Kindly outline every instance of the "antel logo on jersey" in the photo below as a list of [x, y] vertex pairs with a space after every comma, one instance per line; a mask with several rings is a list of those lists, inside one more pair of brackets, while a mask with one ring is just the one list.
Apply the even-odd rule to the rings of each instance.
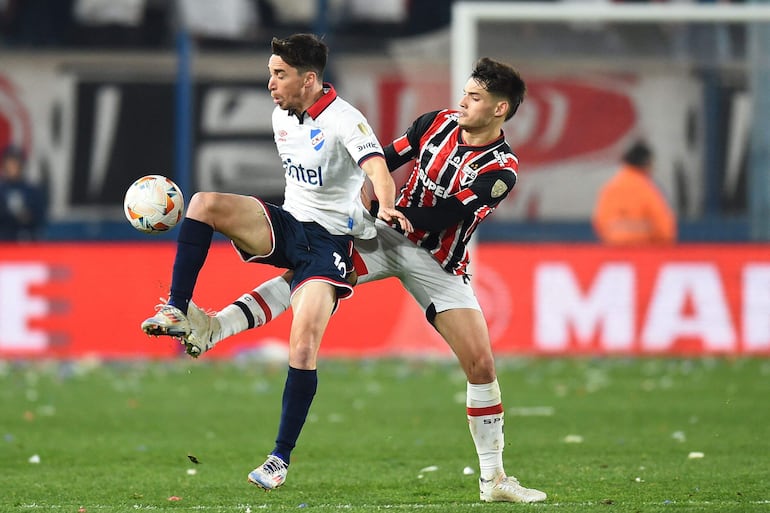
[[310, 134], [311, 144], [316, 151], [320, 150], [324, 144], [325, 141], [325, 137], [323, 133], [320, 129], [311, 129]]
[[298, 182], [314, 186], [322, 187], [323, 185], [322, 169], [319, 167], [318, 169], [306, 168], [300, 164], [293, 164], [290, 158], [282, 161], [283, 166], [286, 171], [286, 176]]

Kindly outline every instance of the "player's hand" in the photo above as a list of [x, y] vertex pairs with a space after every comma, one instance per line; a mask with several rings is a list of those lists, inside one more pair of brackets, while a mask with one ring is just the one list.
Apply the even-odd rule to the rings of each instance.
[[405, 217], [403, 213], [393, 208], [387, 208], [380, 206], [377, 217], [389, 223], [389, 224], [398, 223], [401, 229], [406, 233], [410, 233], [414, 231], [414, 229], [410, 221]]

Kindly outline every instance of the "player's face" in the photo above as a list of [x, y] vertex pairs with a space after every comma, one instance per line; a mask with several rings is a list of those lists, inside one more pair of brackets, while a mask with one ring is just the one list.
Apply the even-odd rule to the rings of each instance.
[[289, 65], [280, 57], [276, 55], [272, 55], [269, 60], [268, 67], [270, 75], [268, 83], [268, 89], [275, 104], [284, 110], [288, 110], [292, 109], [300, 112], [304, 112], [304, 103], [306, 93], [307, 73], [301, 73], [295, 68]]
[[493, 97], [483, 86], [471, 78], [466, 83], [464, 89], [464, 93], [459, 103], [459, 116], [458, 123], [460, 127], [467, 130], [480, 129], [488, 127], [501, 112], [501, 102]]

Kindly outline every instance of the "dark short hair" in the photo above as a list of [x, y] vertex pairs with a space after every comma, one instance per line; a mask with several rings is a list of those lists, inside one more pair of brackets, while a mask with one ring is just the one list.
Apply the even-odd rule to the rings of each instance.
[[652, 158], [652, 152], [648, 145], [643, 141], [637, 141], [623, 154], [622, 161], [627, 164], [636, 167], [646, 167], [650, 165]]
[[271, 44], [272, 53], [280, 57], [289, 65], [297, 69], [301, 72], [314, 71], [321, 80], [326, 66], [329, 48], [317, 35], [301, 33], [295, 34], [283, 39], [273, 38]]
[[476, 62], [470, 77], [483, 86], [487, 91], [493, 95], [503, 97], [509, 101], [510, 107], [505, 119], [506, 121], [512, 118], [518, 109], [524, 98], [526, 93], [526, 85], [517, 70], [506, 64], [494, 60], [487, 57], [483, 57]]

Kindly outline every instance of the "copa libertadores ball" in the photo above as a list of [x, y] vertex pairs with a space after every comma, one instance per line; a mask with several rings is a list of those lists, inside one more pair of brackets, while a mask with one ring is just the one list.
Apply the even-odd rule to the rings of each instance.
[[138, 179], [127, 189], [124, 200], [124, 214], [133, 227], [142, 232], [152, 234], [162, 233], [171, 229], [180, 221], [184, 213], [184, 199], [181, 189], [170, 179], [161, 175], [147, 175]]

